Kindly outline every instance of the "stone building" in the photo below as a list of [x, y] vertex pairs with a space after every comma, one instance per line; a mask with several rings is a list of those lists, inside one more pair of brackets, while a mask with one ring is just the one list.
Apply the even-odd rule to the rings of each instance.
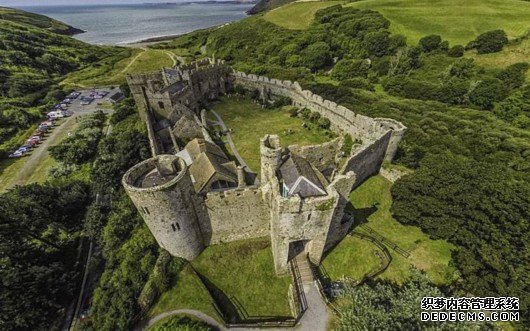
[[[147, 126], [153, 157], [131, 168], [123, 177], [123, 185], [159, 244], [173, 255], [192, 260], [208, 245], [244, 239], [270, 236], [275, 268], [278, 273], [286, 273], [289, 260], [299, 254], [305, 254], [315, 264], [319, 264], [325, 251], [337, 244], [347, 233], [353, 222], [353, 218], [345, 214], [349, 193], [365, 179], [379, 172], [383, 160], [391, 160], [406, 129], [401, 123], [388, 119], [375, 119], [356, 114], [345, 108], [302, 89], [299, 84], [236, 72], [221, 61], [204, 60], [190, 65], [163, 70], [158, 73], [131, 76], [127, 78], [141, 115]], [[247, 175], [211, 138], [207, 121], [202, 110], [210, 100], [230, 91], [237, 84], [248, 90], [258, 90], [265, 103], [276, 97], [289, 97], [294, 105], [316, 111], [331, 121], [331, 128], [341, 136], [349, 133], [357, 143], [345, 155], [342, 137], [317, 146], [281, 146], [278, 136], [268, 135], [259, 141], [261, 158], [260, 181], [258, 185], [248, 182]]]

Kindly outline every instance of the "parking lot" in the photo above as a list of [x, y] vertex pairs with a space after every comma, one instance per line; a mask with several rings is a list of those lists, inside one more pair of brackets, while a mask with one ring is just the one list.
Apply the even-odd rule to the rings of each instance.
[[[67, 104], [65, 111], [68, 112], [68, 116], [63, 118], [58, 118], [54, 121], [54, 125], [49, 127], [36, 144], [29, 148], [12, 164], [3, 171], [3, 175], [10, 174], [8, 178], [2, 178], [3, 185], [1, 185], [3, 189], [7, 189], [17, 185], [22, 185], [32, 181], [31, 179], [35, 177], [35, 172], [47, 172], [50, 165], [53, 165], [48, 152], [48, 148], [57, 144], [75, 128], [78, 117], [90, 114], [100, 109], [108, 113], [112, 108], [112, 104], [110, 99], [115, 93], [120, 92], [118, 88], [112, 89], [94, 89], [79, 91], [80, 95]], [[95, 99], [87, 105], [81, 105], [82, 97], [90, 97], [90, 95], [101, 91], [108, 92], [105, 97], [99, 99]], [[33, 140], [37, 140], [38, 130], [32, 135]], [[30, 142], [31, 138], [26, 141], [25, 146], [31, 146]], [[18, 169], [13, 174], [8, 168]], [[50, 109], [51, 112], [56, 109]]]

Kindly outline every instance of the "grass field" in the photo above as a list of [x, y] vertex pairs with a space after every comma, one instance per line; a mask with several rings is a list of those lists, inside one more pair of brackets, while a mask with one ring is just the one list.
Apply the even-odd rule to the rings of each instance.
[[[455, 270], [448, 265], [451, 258], [451, 251], [454, 247], [445, 241], [431, 239], [417, 227], [403, 225], [394, 219], [390, 212], [392, 201], [390, 190], [392, 184], [381, 176], [376, 176], [369, 179], [351, 193], [350, 200], [355, 208], [356, 225], [365, 220], [367, 225], [411, 254], [408, 260], [389, 248], [393, 260], [390, 267], [379, 277], [401, 283], [408, 277], [410, 264], [425, 271], [430, 279], [437, 284], [447, 284], [455, 277]], [[357, 279], [366, 266], [360, 264], [373, 262], [371, 257], [373, 246], [346, 238], [327, 257], [324, 264], [329, 274], [339, 279], [342, 275]]]
[[334, 5], [344, 3], [340, 1], [309, 1], [303, 2], [291, 3], [273, 10], [266, 13], [263, 18], [268, 21], [284, 28], [298, 30], [307, 28], [311, 23], [313, 21], [314, 15], [318, 10]]
[[302, 127], [303, 119], [290, 117], [288, 112], [280, 109], [268, 110], [263, 109], [249, 99], [234, 97], [232, 98], [225, 98], [220, 102], [214, 105], [213, 109], [221, 116], [227, 127], [233, 129], [232, 138], [239, 153], [252, 170], [256, 172], [260, 170], [259, 140], [267, 134], [275, 134], [279, 135], [281, 144], [286, 147], [293, 144], [306, 145], [324, 143], [330, 139], [323, 131], [315, 128], [309, 130]]
[[189, 265], [180, 272], [171, 286], [170, 289], [162, 294], [148, 313], [148, 317], [153, 317], [165, 312], [178, 309], [192, 309], [199, 310], [212, 317], [220, 321], [222, 321], [215, 311], [212, 305], [212, 299], [207, 291]]
[[321, 264], [332, 279], [339, 279], [344, 276], [359, 281], [367, 274], [371, 272], [379, 269], [381, 261], [374, 252], [380, 249], [370, 242], [353, 236], [348, 236], [326, 256]]
[[[474, 59], [476, 64], [481, 66], [502, 69], [509, 65], [520, 62], [530, 62], [530, 39], [526, 38], [517, 44], [506, 46], [500, 52], [488, 54], [478, 54], [474, 51], [467, 52], [465, 56]], [[530, 70], [526, 72], [527, 81], [530, 81]]]
[[465, 45], [479, 34], [486, 31], [497, 29], [504, 29], [510, 39], [522, 35], [530, 28], [530, 2], [514, 0], [388, 0], [367, 0], [355, 2], [348, 5], [358, 8], [371, 9], [378, 11], [391, 21], [391, 32], [406, 35], [409, 43], [416, 44], [421, 37], [430, 34], [439, 34], [452, 45], [459, 44]]
[[256, 239], [254, 240], [245, 240], [229, 243], [210, 246], [192, 263], [196, 270], [206, 277], [227, 296], [239, 301], [250, 316], [291, 316], [288, 300], [288, 291], [290, 280], [289, 276], [279, 277], [275, 275], [272, 253], [268, 239]]
[[118, 56], [113, 57], [102, 61], [96, 66], [91, 66], [75, 72], [67, 76], [61, 83], [61, 85], [74, 88], [77, 87], [83, 88], [118, 85], [125, 83], [127, 74], [149, 72], [157, 70], [163, 67], [169, 67], [175, 64], [169, 51], [144, 48], [123, 48], [122, 53]]

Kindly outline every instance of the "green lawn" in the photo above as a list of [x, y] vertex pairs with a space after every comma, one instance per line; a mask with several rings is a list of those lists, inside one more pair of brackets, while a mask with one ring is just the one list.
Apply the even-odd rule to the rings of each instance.
[[184, 315], [183, 313], [178, 315], [173, 315], [169, 317], [163, 319], [148, 329], [150, 331], [213, 331], [217, 329], [193, 316]]
[[464, 45], [483, 32], [496, 29], [504, 29], [510, 38], [522, 35], [529, 29], [530, 13], [530, 2], [515, 0], [389, 0], [366, 0], [347, 4], [356, 8], [371, 9], [378, 11], [391, 21], [390, 30], [394, 33], [399, 33], [407, 36], [409, 43], [416, 44], [421, 37], [430, 34], [438, 34], [453, 45], [458, 44]]
[[291, 316], [288, 300], [288, 290], [290, 282], [289, 276], [277, 277], [274, 270], [272, 252], [268, 238], [264, 239], [245, 240], [229, 243], [210, 246], [192, 263], [196, 270], [206, 277], [227, 296], [240, 302], [250, 316]]
[[199, 279], [188, 265], [179, 273], [169, 290], [163, 293], [148, 313], [148, 317], [154, 317], [164, 312], [179, 309], [193, 309], [198, 310], [220, 321], [222, 321], [215, 311], [212, 305], [212, 299], [208, 292]]
[[[403, 225], [394, 219], [390, 212], [392, 201], [390, 190], [392, 184], [381, 176], [376, 176], [370, 178], [350, 194], [350, 200], [355, 208], [356, 224], [364, 219], [368, 220], [367, 225], [411, 254], [408, 260], [389, 248], [393, 260], [389, 268], [379, 277], [401, 283], [408, 277], [410, 264], [425, 271], [430, 279], [437, 284], [447, 284], [455, 278], [455, 271], [449, 264], [451, 257], [451, 251], [455, 247], [443, 240], [432, 240], [417, 227]], [[372, 257], [374, 247], [365, 243], [361, 244], [359, 240], [347, 237], [327, 257], [324, 262], [324, 266], [333, 278], [339, 278], [343, 275], [358, 279], [368, 267], [357, 265], [367, 263], [374, 264]]]
[[308, 1], [304, 2], [294, 2], [267, 12], [263, 17], [265, 20], [285, 28], [295, 30], [302, 30], [307, 28], [312, 22], [316, 12], [320, 9], [343, 3], [342, 1]]
[[370, 242], [353, 236], [347, 236], [343, 241], [328, 254], [323, 261], [322, 264], [331, 279], [339, 279], [345, 276], [352, 279], [359, 281], [366, 275], [371, 272], [378, 270], [381, 264], [381, 259], [374, 253], [380, 250], [379, 248]]
[[223, 98], [221, 102], [215, 104], [213, 108], [222, 118], [228, 128], [233, 129], [232, 138], [240, 155], [254, 172], [259, 172], [260, 168], [259, 142], [261, 138], [267, 134], [275, 134], [279, 135], [281, 145], [286, 147], [295, 144], [302, 145], [319, 144], [328, 141], [330, 138], [321, 130], [314, 128], [310, 130], [302, 127], [303, 119], [296, 117], [291, 117], [287, 111], [279, 109], [269, 110], [264, 110], [249, 99], [238, 97]]

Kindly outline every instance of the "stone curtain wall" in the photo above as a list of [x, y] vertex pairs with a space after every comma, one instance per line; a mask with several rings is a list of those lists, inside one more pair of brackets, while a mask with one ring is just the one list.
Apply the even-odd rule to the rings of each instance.
[[[244, 189], [236, 189], [220, 192], [209, 192], [206, 197], [205, 201], [206, 207], [209, 217], [209, 221], [212, 233], [210, 241], [207, 245], [246, 239], [269, 236], [270, 212], [263, 199], [262, 192], [260, 187], [249, 187]], [[209, 226], [201, 226], [206, 229]]]
[[352, 189], [356, 187], [370, 176], [378, 173], [383, 160], [391, 160], [406, 129], [401, 123], [390, 119], [376, 119], [355, 113], [347, 108], [325, 99], [307, 90], [303, 90], [298, 82], [285, 81], [234, 71], [233, 74], [235, 82], [247, 89], [258, 90], [263, 95], [277, 95], [291, 98], [294, 105], [306, 108], [316, 112], [330, 120], [332, 130], [350, 134], [353, 138], [361, 140], [361, 146], [354, 150], [339, 173], [344, 174], [350, 171], [354, 171], [356, 175], [356, 181]]

